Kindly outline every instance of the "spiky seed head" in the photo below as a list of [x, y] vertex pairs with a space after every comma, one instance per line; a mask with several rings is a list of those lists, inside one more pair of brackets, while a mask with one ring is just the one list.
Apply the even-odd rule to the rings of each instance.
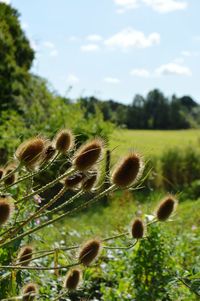
[[12, 198], [9, 196], [0, 196], [0, 226], [6, 223], [11, 217], [14, 210], [14, 206]]
[[[6, 178], [4, 181], [4, 182], [6, 186], [11, 185], [15, 182], [17, 177], [17, 173], [14, 173], [9, 176], [11, 177]], [[13, 171], [15, 168], [15, 166], [8, 166], [5, 170], [5, 175], [6, 177], [9, 173], [13, 172]]]
[[167, 220], [174, 211], [176, 207], [177, 203], [177, 201], [174, 197], [170, 195], [170, 196], [165, 197], [161, 202], [158, 207], [156, 212], [156, 216], [159, 221], [163, 221]]
[[115, 168], [112, 174], [112, 180], [113, 184], [117, 185], [118, 187], [123, 188], [127, 187], [133, 184], [137, 181], [141, 174], [143, 169], [143, 162], [140, 156], [136, 153], [131, 153], [123, 159], [119, 165]]
[[83, 190], [85, 191], [89, 191], [93, 188], [96, 183], [98, 179], [98, 174], [96, 171], [94, 172], [83, 180], [82, 187]]
[[78, 269], [73, 269], [69, 271], [66, 276], [64, 280], [64, 288], [70, 290], [76, 290], [81, 280], [82, 276], [82, 274], [80, 270]]
[[91, 240], [89, 240], [89, 241], [85, 243], [80, 251], [79, 256], [79, 262], [86, 266], [89, 266], [98, 256], [100, 252], [101, 248], [101, 244], [99, 240], [95, 239]]
[[4, 169], [2, 168], [0, 168], [0, 179], [3, 177], [4, 173]]
[[29, 283], [23, 287], [22, 292], [22, 296], [23, 294], [22, 299], [24, 301], [33, 301], [35, 298], [34, 294], [35, 296], [38, 292], [38, 289], [36, 284], [32, 283]]
[[145, 229], [143, 221], [139, 218], [137, 218], [132, 222], [131, 229], [131, 233], [133, 238], [137, 239], [141, 239], [144, 235], [144, 231]]
[[103, 141], [100, 139], [95, 139], [91, 141], [86, 143], [78, 149], [74, 156], [73, 163], [74, 167], [78, 170], [83, 171], [85, 171], [91, 168], [100, 158], [102, 154], [103, 148]]
[[25, 246], [21, 248], [18, 255], [18, 263], [22, 266], [28, 266], [28, 265], [30, 262], [32, 258], [33, 250], [34, 249], [30, 246]]
[[56, 136], [55, 139], [55, 147], [60, 153], [64, 154], [73, 147], [74, 143], [74, 137], [72, 133], [69, 129], [64, 129], [60, 131], [59, 131]]
[[20, 145], [16, 151], [15, 155], [21, 164], [25, 165], [28, 169], [32, 169], [36, 166], [40, 164], [40, 163], [43, 158], [44, 151], [46, 144], [46, 140], [40, 137], [35, 137], [26, 141]]
[[84, 178], [84, 174], [80, 172], [78, 173], [73, 174], [75, 175], [69, 176], [65, 179], [65, 180], [64, 184], [66, 188], [71, 189], [77, 188], [76, 187], [79, 183], [80, 185], [80, 183], [83, 179]]
[[52, 159], [52, 158], [55, 154], [56, 152], [56, 148], [55, 150], [54, 146], [50, 145], [47, 145], [44, 150], [44, 158], [45, 162], [47, 162]]

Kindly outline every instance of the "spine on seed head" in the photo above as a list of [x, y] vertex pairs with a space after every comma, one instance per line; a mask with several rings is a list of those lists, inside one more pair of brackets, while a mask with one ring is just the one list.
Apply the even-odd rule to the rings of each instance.
[[59, 131], [54, 139], [54, 141], [55, 147], [57, 151], [63, 154], [66, 154], [74, 145], [74, 137], [71, 131], [72, 130], [67, 129], [63, 129]]

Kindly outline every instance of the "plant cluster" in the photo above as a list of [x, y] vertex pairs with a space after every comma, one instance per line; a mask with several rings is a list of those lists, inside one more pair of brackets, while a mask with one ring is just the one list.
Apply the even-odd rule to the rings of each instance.
[[[12, 300], [13, 297], [25, 300], [45, 299], [47, 297], [42, 294], [42, 286], [31, 282], [31, 273], [35, 272], [52, 271], [58, 276], [66, 272], [62, 286], [58, 285], [54, 300], [59, 300], [68, 295], [79, 287], [83, 277], [84, 269], [94, 263], [103, 250], [115, 249], [126, 250], [132, 249], [140, 240], [147, 239], [149, 224], [166, 221], [173, 213], [177, 204], [176, 198], [172, 195], [167, 195], [161, 202], [155, 212], [153, 219], [148, 223], [136, 217], [131, 223], [130, 230], [110, 237], [102, 238], [92, 238], [81, 246], [74, 245], [45, 250], [37, 250], [34, 240], [36, 232], [44, 228], [101, 200], [110, 193], [118, 190], [131, 189], [129, 190], [139, 189], [145, 179], [143, 175], [144, 165], [142, 156], [134, 152], [130, 153], [121, 160], [113, 169], [110, 176], [108, 172], [105, 176], [107, 182], [99, 181], [99, 175], [106, 146], [104, 141], [100, 138], [92, 139], [77, 148], [72, 130], [62, 129], [57, 133], [52, 141], [40, 136], [34, 137], [19, 145], [15, 152], [14, 160], [1, 169], [0, 176], [1, 193], [0, 200], [0, 255], [1, 259], [0, 272], [0, 283], [2, 300]], [[68, 168], [62, 173], [58, 173], [53, 180], [40, 187], [34, 187], [34, 179], [52, 166], [60, 157], [65, 158]], [[41, 199], [39, 204], [36, 200], [43, 193], [56, 185], [58, 183], [62, 183], [60, 190], [49, 200], [44, 203]], [[131, 237], [131, 243], [122, 247], [110, 245], [109, 242], [121, 237]], [[63, 251], [69, 253], [77, 249], [75, 257], [71, 253], [71, 261], [60, 260], [58, 252]], [[10, 278], [12, 285], [5, 293], [2, 283]], [[41, 258], [51, 257], [54, 256], [53, 261], [49, 260], [47, 265], [39, 264]], [[22, 272], [28, 273], [29, 283], [22, 283]], [[67, 190], [74, 191], [72, 197], [65, 199]], [[60, 205], [56, 202], [64, 196], [64, 200]], [[18, 282], [24, 287], [19, 288]], [[17, 193], [22, 189], [21, 194]], [[50, 210], [53, 204], [54, 208]]]

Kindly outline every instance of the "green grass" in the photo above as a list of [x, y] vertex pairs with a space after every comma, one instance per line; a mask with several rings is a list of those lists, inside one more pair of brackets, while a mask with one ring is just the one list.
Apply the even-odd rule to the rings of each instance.
[[114, 156], [120, 156], [126, 153], [130, 150], [136, 150], [148, 157], [152, 155], [159, 155], [167, 148], [174, 147], [178, 147], [182, 148], [186, 147], [190, 145], [199, 146], [200, 142], [200, 130], [183, 130], [171, 131], [149, 130], [129, 130], [119, 129], [115, 130], [111, 137], [110, 142], [110, 149], [114, 149]]

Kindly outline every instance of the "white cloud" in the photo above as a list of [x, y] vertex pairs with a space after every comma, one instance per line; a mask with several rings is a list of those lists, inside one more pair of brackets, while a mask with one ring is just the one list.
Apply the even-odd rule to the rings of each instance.
[[176, 75], [191, 76], [192, 74], [191, 70], [187, 67], [186, 66], [175, 63], [167, 63], [169, 64], [164, 64], [157, 68], [155, 72], [156, 72], [157, 75]]
[[72, 74], [69, 74], [67, 78], [67, 83], [71, 84], [75, 84], [79, 83], [79, 79], [76, 75]]
[[115, 84], [119, 84], [120, 82], [121, 81], [117, 78], [111, 77], [108, 77], [104, 78], [104, 81], [107, 83]]
[[183, 10], [187, 8], [188, 4], [186, 1], [174, 0], [143, 0], [144, 3], [149, 6], [154, 10], [160, 13], [167, 13], [179, 10]]
[[99, 50], [99, 46], [95, 44], [85, 44], [87, 45], [82, 45], [81, 47], [81, 51], [85, 52], [89, 52], [98, 51]]
[[43, 44], [43, 46], [50, 49], [54, 49], [55, 47], [55, 46], [52, 42], [48, 41], [44, 41]]
[[52, 49], [54, 50], [50, 51], [49, 55], [52, 57], [54, 57], [58, 56], [58, 51], [56, 49]]
[[187, 57], [195, 57], [199, 56], [200, 52], [196, 51], [191, 51], [185, 50], [181, 52], [181, 55]]
[[138, 0], [114, 0], [114, 3], [117, 5], [118, 9], [117, 8], [117, 13], [123, 13], [128, 10], [134, 9], [138, 7]]
[[104, 41], [105, 45], [109, 47], [114, 49], [117, 48], [124, 50], [132, 48], [144, 48], [159, 44], [160, 40], [160, 36], [158, 33], [154, 32], [146, 36], [143, 32], [135, 30], [131, 28], [127, 28], [117, 33]]
[[30, 44], [31, 48], [35, 51], [39, 51], [39, 46], [37, 42], [35, 40], [31, 39], [30, 40]]
[[147, 69], [143, 69], [141, 68], [139, 69], [135, 69], [131, 70], [130, 75], [140, 77], [146, 78], [150, 77], [150, 73]]
[[0, 2], [7, 4], [10, 4], [12, 2], [9, 0], [0, 0]]
[[95, 34], [91, 34], [93, 35], [89, 35], [85, 38], [89, 41], [92, 42], [97, 42], [102, 41], [103, 38], [99, 35]]

